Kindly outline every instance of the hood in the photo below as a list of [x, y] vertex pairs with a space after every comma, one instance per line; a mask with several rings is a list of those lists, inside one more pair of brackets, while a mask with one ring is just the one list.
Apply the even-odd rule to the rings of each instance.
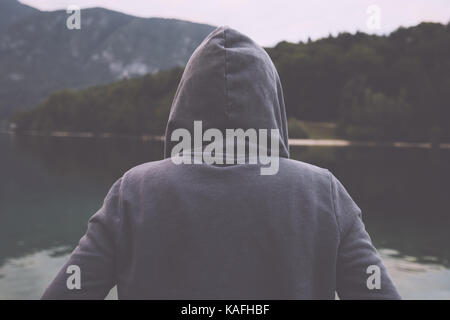
[[173, 131], [179, 128], [187, 129], [194, 137], [194, 121], [202, 121], [203, 130], [214, 128], [218, 129], [225, 134], [225, 129], [268, 129], [279, 129], [279, 156], [289, 158], [288, 134], [285, 107], [281, 83], [276, 69], [267, 52], [248, 37], [228, 27], [219, 27], [206, 37], [192, 55], [186, 66], [172, 104], [165, 136], [165, 158], [170, 157], [172, 148], [178, 143], [170, 140]]

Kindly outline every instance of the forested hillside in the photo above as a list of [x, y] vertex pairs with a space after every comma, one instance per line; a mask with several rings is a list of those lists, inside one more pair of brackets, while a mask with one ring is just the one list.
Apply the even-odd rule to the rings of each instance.
[[[450, 24], [423, 23], [415, 27], [399, 29], [387, 36], [378, 36], [361, 33], [339, 35], [305, 43], [294, 43], [282, 42], [267, 50], [277, 67], [284, 87], [288, 117], [303, 120], [337, 122], [339, 136], [355, 139], [423, 141], [450, 141]], [[182, 71], [176, 69], [171, 71], [79, 91], [64, 91], [53, 94], [37, 108], [29, 112], [17, 114], [13, 118], [18, 130], [32, 130], [51, 131], [55, 130], [162, 134], [172, 99]]]

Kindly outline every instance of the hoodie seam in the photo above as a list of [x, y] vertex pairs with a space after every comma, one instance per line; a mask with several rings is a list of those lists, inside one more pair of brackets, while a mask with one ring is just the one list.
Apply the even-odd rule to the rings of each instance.
[[227, 117], [229, 117], [229, 91], [227, 78], [228, 72], [228, 66], [227, 47], [227, 42], [226, 29], [223, 30], [224, 44], [224, 52], [225, 68], [224, 72], [225, 90], [225, 112]]
[[114, 278], [116, 285], [118, 282], [118, 271], [120, 267], [120, 263], [119, 263], [121, 251], [120, 244], [122, 243], [123, 231], [122, 233], [123, 221], [122, 211], [123, 207], [123, 192], [125, 176], [124, 174], [119, 180], [118, 196], [117, 203], [117, 222], [115, 222], [116, 226], [114, 232], [118, 233], [114, 235], [115, 244], [114, 263]]
[[117, 239], [118, 243], [117, 244], [117, 248], [122, 243], [123, 231], [123, 198], [124, 188], [126, 173], [119, 179], [121, 180], [119, 189], [118, 208], [118, 235]]
[[333, 181], [333, 177], [332, 173], [328, 170], [327, 169], [330, 183], [330, 191], [331, 195], [332, 209], [334, 217], [338, 230], [338, 243], [340, 243], [342, 235], [342, 230], [339, 221], [336, 211], [335, 199], [334, 190], [335, 192]]

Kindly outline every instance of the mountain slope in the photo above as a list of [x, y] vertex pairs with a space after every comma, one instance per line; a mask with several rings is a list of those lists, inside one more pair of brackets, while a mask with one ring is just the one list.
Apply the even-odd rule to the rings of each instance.
[[38, 10], [28, 6], [20, 3], [15, 0], [0, 0], [0, 32], [6, 29], [12, 24], [30, 14], [37, 12]]
[[[100, 8], [92, 8], [81, 10], [81, 30], [68, 30], [66, 26], [67, 13], [63, 10], [50, 12], [43, 12], [36, 10], [21, 17], [0, 32], [0, 106], [0, 118], [7, 116], [14, 110], [35, 105], [51, 92], [66, 88], [80, 88], [110, 82], [123, 78], [136, 76], [184, 65], [194, 50], [207, 34], [214, 30], [212, 26], [171, 19], [151, 18], [139, 18]], [[0, 1], [0, 11], [4, 10], [4, 3]], [[6, 0], [9, 7], [12, 0]]]

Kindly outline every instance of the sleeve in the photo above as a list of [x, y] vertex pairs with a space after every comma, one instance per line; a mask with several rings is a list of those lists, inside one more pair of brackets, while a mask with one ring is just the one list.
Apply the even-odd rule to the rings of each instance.
[[383, 264], [375, 248], [372, 243], [369, 235], [366, 231], [361, 216], [361, 211], [352, 199], [340, 182], [331, 174], [332, 195], [335, 214], [340, 231], [340, 240], [337, 257], [336, 276], [336, 290], [340, 299], [401, 299]]
[[102, 206], [89, 220], [86, 234], [81, 239], [67, 262], [59, 272], [56, 277], [46, 290], [41, 299], [49, 299], [53, 300], [60, 299], [104, 299], [111, 289], [116, 284], [115, 265], [120, 222], [120, 200], [122, 177], [112, 186], [107, 195]]

